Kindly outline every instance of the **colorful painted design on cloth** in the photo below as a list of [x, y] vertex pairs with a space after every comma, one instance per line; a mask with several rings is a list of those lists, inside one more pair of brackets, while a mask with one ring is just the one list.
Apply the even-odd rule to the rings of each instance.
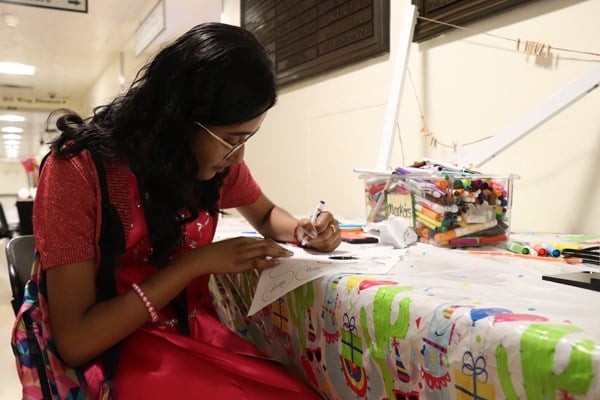
[[[264, 329], [249, 328], [244, 336], [272, 357], [303, 373], [305, 378], [328, 399], [418, 400], [422, 399], [477, 400], [560, 400], [576, 396], [582, 399], [594, 399], [591, 385], [600, 373], [598, 363], [592, 364], [593, 352], [600, 352], [600, 343], [584, 338], [581, 328], [571, 324], [554, 324], [548, 316], [471, 302], [467, 299], [451, 302], [438, 302], [434, 290], [426, 291], [385, 279], [353, 275], [332, 275], [311, 282], [298, 288], [250, 318], [232, 313], [230, 306], [225, 309], [223, 297], [237, 290], [235, 286], [246, 285], [237, 279], [226, 280], [216, 276], [212, 286], [218, 313], [226, 325], [240, 332], [239, 325], [265, 323]], [[244, 290], [240, 301], [250, 304], [251, 290]], [[507, 334], [518, 332], [520, 340], [506, 340]]]

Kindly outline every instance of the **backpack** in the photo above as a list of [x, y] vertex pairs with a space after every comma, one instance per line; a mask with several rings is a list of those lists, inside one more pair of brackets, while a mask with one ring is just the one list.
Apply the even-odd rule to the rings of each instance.
[[[15, 356], [18, 376], [23, 388], [23, 400], [43, 399], [48, 400], [84, 400], [91, 399], [91, 392], [82, 368], [67, 367], [57, 352], [50, 328], [49, 317], [47, 313], [47, 297], [45, 272], [39, 267], [39, 255], [36, 252], [30, 279], [25, 287], [23, 303], [17, 314], [11, 337], [11, 346]], [[105, 170], [101, 158], [90, 151], [96, 167], [100, 184], [102, 203], [102, 225], [99, 243], [100, 253], [100, 264], [97, 282], [97, 290], [99, 301], [116, 296], [115, 276], [113, 263], [116, 256], [123, 253], [125, 248], [125, 240], [120, 218], [114, 205], [109, 202]], [[118, 344], [104, 353], [102, 360], [103, 371], [106, 379], [101, 385], [99, 398], [103, 400], [112, 400], [110, 378], [114, 373], [118, 359]]]

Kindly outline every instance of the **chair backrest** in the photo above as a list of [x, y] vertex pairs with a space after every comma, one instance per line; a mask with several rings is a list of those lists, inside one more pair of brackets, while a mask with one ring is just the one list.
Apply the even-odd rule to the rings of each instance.
[[5, 215], [2, 203], [0, 203], [0, 238], [5, 237], [10, 237], [11, 235], [10, 229]]
[[33, 234], [32, 218], [33, 206], [34, 200], [17, 200], [16, 205], [19, 218], [19, 227], [18, 231], [20, 235], [29, 235]]
[[34, 259], [35, 249], [34, 235], [22, 235], [10, 239], [6, 245], [6, 252], [8, 271], [13, 297], [11, 301], [15, 315], [16, 315], [23, 301], [24, 289], [27, 282], [29, 280]]

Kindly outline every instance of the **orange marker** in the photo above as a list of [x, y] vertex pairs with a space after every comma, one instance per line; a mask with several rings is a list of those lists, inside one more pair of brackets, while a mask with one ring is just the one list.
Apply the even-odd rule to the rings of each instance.
[[440, 179], [435, 182], [436, 186], [437, 186], [441, 189], [446, 189], [448, 186], [448, 181], [444, 179]]
[[444, 217], [440, 214], [418, 203], [414, 205], [415, 210], [423, 214], [436, 221], [441, 221]]
[[446, 231], [448, 232], [437, 233], [434, 238], [435, 241], [439, 243], [447, 243], [451, 239], [462, 236], [470, 235], [495, 226], [497, 225], [497, 220], [491, 220], [493, 221], [482, 223], [470, 224], [463, 228], [457, 228]]

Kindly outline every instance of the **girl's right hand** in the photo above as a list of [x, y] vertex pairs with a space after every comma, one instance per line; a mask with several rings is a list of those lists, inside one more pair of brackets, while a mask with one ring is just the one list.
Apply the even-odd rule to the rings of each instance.
[[220, 241], [191, 250], [182, 256], [188, 262], [193, 263], [199, 276], [208, 273], [225, 274], [242, 272], [254, 269], [260, 270], [278, 265], [280, 262], [279, 258], [292, 256], [293, 253], [282, 247], [274, 241], [270, 239], [243, 237], [237, 237]]

